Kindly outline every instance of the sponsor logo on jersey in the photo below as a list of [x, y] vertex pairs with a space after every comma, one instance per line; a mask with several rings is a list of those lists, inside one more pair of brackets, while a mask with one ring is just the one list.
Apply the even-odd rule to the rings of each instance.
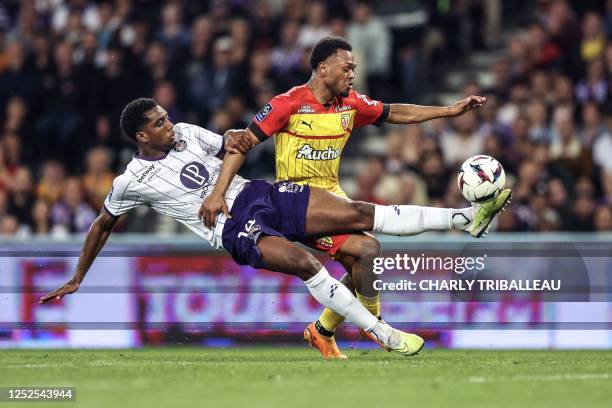
[[138, 179], [137, 181], [140, 183], [142, 183], [147, 176], [148, 175], [155, 169], [155, 165], [153, 164], [150, 165], [150, 166], [146, 168], [146, 169], [143, 173]]
[[336, 111], [339, 112], [343, 112], [348, 110], [352, 110], [353, 109], [351, 105], [343, 105], [341, 106], [336, 106]]
[[315, 111], [313, 107], [309, 105], [301, 105], [297, 112], [298, 113], [315, 113]]
[[301, 185], [296, 184], [291, 182], [285, 182], [278, 184], [278, 192], [283, 193], [291, 193], [302, 192], [304, 187]]
[[317, 243], [321, 246], [325, 248], [331, 249], [334, 245], [333, 239], [331, 237], [327, 236], [328, 237], [324, 237], [317, 240]]
[[308, 144], [304, 144], [297, 152], [296, 159], [315, 160], [327, 161], [328, 160], [333, 160], [339, 157], [341, 153], [341, 148], [333, 149], [332, 147], [328, 147], [324, 150], [315, 150], [312, 146]]
[[261, 123], [265, 118], [272, 110], [273, 108], [271, 104], [272, 103], [269, 103], [265, 106], [256, 114], [255, 119], [258, 123]]
[[254, 219], [247, 221], [247, 222], [244, 227], [243, 231], [242, 231], [238, 233], [238, 237], [239, 239], [244, 237], [252, 240], [256, 240], [258, 237], [262, 229], [260, 225], [256, 224], [255, 223], [255, 219]]
[[342, 113], [341, 116], [341, 123], [343, 130], [347, 130], [349, 126], [350, 122], [350, 114], [348, 113]]
[[178, 140], [174, 145], [174, 149], [175, 151], [180, 152], [184, 151], [187, 147], [187, 142], [184, 140]]
[[304, 120], [301, 120], [301, 124], [305, 125], [306, 126], [312, 131], [312, 125], [314, 122], [314, 120], [312, 120], [308, 122]]
[[203, 187], [209, 178], [209, 174], [207, 170], [203, 164], [199, 162], [192, 162], [187, 164], [181, 169], [180, 176], [180, 180], [183, 185], [188, 188], [193, 189], [197, 189]]

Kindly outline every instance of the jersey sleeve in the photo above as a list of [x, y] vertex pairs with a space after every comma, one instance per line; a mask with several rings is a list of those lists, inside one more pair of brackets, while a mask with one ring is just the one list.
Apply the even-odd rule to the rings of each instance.
[[354, 127], [362, 127], [371, 124], [377, 126], [381, 126], [389, 115], [390, 108], [389, 105], [376, 100], [372, 100], [367, 96], [355, 92], [353, 96], [356, 106], [356, 113], [354, 123]]
[[184, 123], [179, 123], [174, 126], [175, 132], [188, 142], [194, 143], [198, 143], [205, 153], [214, 156], [218, 156], [224, 152], [224, 143], [223, 136], [210, 131], [201, 127], [195, 125]]
[[132, 189], [130, 189], [133, 183], [137, 182], [132, 178], [124, 174], [123, 175], [116, 177], [109, 193], [104, 202], [104, 207], [109, 214], [116, 217], [126, 213], [144, 203], [143, 198]]
[[257, 136], [260, 141], [264, 141], [268, 138], [273, 136], [277, 132], [283, 129], [288, 123], [291, 113], [291, 104], [288, 96], [283, 94], [275, 97], [268, 102], [254, 117], [248, 128]]

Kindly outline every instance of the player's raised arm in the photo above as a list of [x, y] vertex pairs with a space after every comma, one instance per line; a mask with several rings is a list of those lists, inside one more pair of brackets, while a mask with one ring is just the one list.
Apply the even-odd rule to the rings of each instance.
[[438, 118], [459, 116], [470, 110], [481, 107], [486, 101], [486, 97], [471, 95], [468, 97], [460, 100], [449, 106], [424, 106], [408, 104], [391, 104], [389, 114], [385, 122], [397, 124], [406, 124], [419, 123]]
[[118, 219], [118, 217], [113, 216], [103, 207], [100, 214], [93, 222], [86, 236], [76, 269], [74, 276], [64, 285], [52, 292], [40, 298], [39, 303], [46, 303], [53, 299], [60, 299], [64, 296], [76, 292], [96, 257], [105, 244], [112, 230]]

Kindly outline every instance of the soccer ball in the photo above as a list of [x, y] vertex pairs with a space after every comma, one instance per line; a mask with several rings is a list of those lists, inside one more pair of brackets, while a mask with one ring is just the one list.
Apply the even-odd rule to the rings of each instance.
[[462, 164], [458, 176], [458, 187], [462, 194], [468, 201], [479, 203], [495, 198], [503, 190], [505, 183], [505, 173], [501, 164], [495, 159], [489, 156], [483, 155], [477, 155], [469, 158]]

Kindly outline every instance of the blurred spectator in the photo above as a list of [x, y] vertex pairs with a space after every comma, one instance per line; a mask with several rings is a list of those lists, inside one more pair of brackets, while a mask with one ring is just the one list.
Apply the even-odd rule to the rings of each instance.
[[64, 233], [83, 233], [87, 231], [95, 218], [96, 214], [89, 204], [84, 201], [82, 187], [80, 179], [76, 177], [70, 177], [65, 180], [65, 185], [61, 200], [57, 201], [52, 208], [51, 213], [53, 228]]
[[86, 200], [96, 211], [100, 210], [104, 201], [110, 190], [115, 176], [110, 169], [112, 157], [109, 149], [102, 147], [97, 147], [88, 151], [86, 158], [86, 162], [85, 173], [82, 177], [82, 183]]
[[32, 105], [40, 93], [39, 78], [26, 68], [26, 52], [20, 42], [12, 41], [6, 46], [5, 55], [7, 65], [4, 71], [0, 72], [0, 112], [4, 111], [8, 99], [10, 95], [18, 95], [24, 98], [28, 105]]
[[54, 160], [50, 160], [42, 163], [41, 177], [36, 189], [38, 197], [45, 200], [49, 203], [52, 204], [59, 200], [63, 193], [64, 175], [64, 166], [59, 162]]
[[229, 27], [229, 34], [232, 41], [232, 47], [231, 56], [232, 64], [237, 65], [241, 65], [246, 64], [251, 47], [251, 29], [248, 20], [241, 18], [236, 18], [231, 21]]
[[601, 205], [596, 208], [594, 218], [595, 230], [601, 232], [612, 232], [612, 206], [608, 205]]
[[529, 104], [528, 113], [530, 123], [529, 134], [529, 139], [536, 142], [541, 142], [548, 143], [551, 139], [551, 130], [548, 125], [548, 114], [546, 104], [541, 100], [535, 99]]
[[582, 38], [580, 51], [582, 59], [586, 61], [591, 61], [600, 58], [603, 54], [606, 42], [605, 34], [604, 33], [600, 16], [594, 12], [589, 12], [583, 17], [582, 30]]
[[384, 172], [384, 165], [382, 159], [377, 157], [372, 157], [363, 165], [360, 168], [357, 175], [357, 191], [354, 197], [355, 199], [379, 204], [383, 204], [383, 201], [375, 195], [375, 189], [381, 178]]
[[73, 62], [73, 47], [67, 42], [59, 42], [54, 51], [55, 74], [51, 81], [43, 84], [44, 88], [43, 97], [45, 106], [50, 107], [36, 122], [37, 142], [49, 155], [66, 161], [71, 157], [75, 157], [80, 149], [80, 144], [77, 138], [77, 132], [81, 123], [79, 112], [81, 107], [81, 97], [80, 93], [85, 88], [85, 84], [81, 83], [77, 70]]
[[287, 21], [282, 26], [280, 44], [273, 49], [270, 58], [271, 67], [284, 83], [286, 89], [292, 84], [296, 82], [294, 77], [299, 67], [301, 61], [303, 50], [297, 44], [299, 32], [299, 24], [293, 21]]
[[392, 40], [388, 29], [379, 19], [372, 15], [372, 9], [369, 2], [360, 0], [356, 2], [352, 8], [353, 18], [347, 29], [347, 37], [353, 48], [353, 52], [359, 56], [358, 60], [361, 70], [366, 77], [367, 83], [367, 89], [363, 89], [362, 93], [369, 93], [373, 98], [380, 99], [389, 96], [380, 94], [381, 87], [385, 84], [387, 76], [390, 72], [391, 54]]
[[583, 103], [589, 101], [594, 101], [602, 105], [608, 98], [609, 93], [608, 86], [608, 81], [605, 77], [604, 62], [600, 59], [593, 59], [588, 64], [586, 79], [580, 81], [576, 87], [576, 96], [579, 102]]
[[29, 225], [32, 223], [31, 214], [31, 209], [35, 200], [32, 176], [30, 170], [24, 167], [20, 167], [15, 173], [13, 186], [11, 190], [11, 198], [9, 208], [9, 212], [15, 216], [19, 225]]
[[237, 67], [233, 64], [231, 56], [233, 43], [231, 37], [221, 37], [214, 42], [213, 61], [211, 69], [207, 71], [206, 76], [207, 80], [206, 89], [207, 98], [206, 103], [209, 112], [212, 112], [222, 107], [232, 92], [235, 82], [238, 77]]
[[153, 97], [159, 104], [165, 108], [169, 116], [174, 123], [178, 123], [183, 121], [183, 115], [178, 103], [175, 89], [173, 83], [169, 81], [161, 81], [156, 84], [153, 93]]
[[156, 38], [168, 51], [169, 60], [173, 58], [175, 52], [180, 50], [188, 45], [189, 41], [189, 34], [182, 21], [182, 13], [179, 4], [171, 2], [169, 2], [161, 9], [161, 27], [157, 34]]
[[4, 216], [0, 218], [0, 235], [14, 235], [18, 232], [19, 226], [18, 219], [14, 216], [9, 214]]
[[588, 150], [584, 148], [577, 135], [574, 122], [571, 111], [565, 108], [557, 108], [554, 115], [553, 122], [553, 139], [550, 148], [550, 158], [565, 167], [572, 173], [575, 178], [582, 176], [590, 177], [592, 173], [592, 168], [591, 156]]
[[582, 127], [579, 133], [580, 139], [583, 145], [591, 148], [593, 163], [597, 166], [606, 170], [612, 170], [612, 162], [610, 159], [612, 156], [612, 137], [608, 128], [602, 120], [598, 105], [593, 102], [589, 102], [583, 105], [581, 114], [582, 122]]
[[436, 152], [431, 152], [422, 156], [419, 168], [423, 177], [427, 182], [427, 194], [430, 199], [441, 199], [444, 197], [447, 187], [447, 182], [450, 176], [446, 166], [444, 164], [443, 158]]
[[46, 235], [52, 233], [51, 222], [50, 207], [47, 201], [41, 199], [37, 199], [34, 204], [31, 211], [31, 217], [32, 223], [29, 232], [35, 235]]
[[482, 138], [477, 131], [477, 117], [475, 112], [471, 111], [461, 116], [457, 117], [452, 120], [453, 124], [453, 128], [446, 131], [441, 135], [440, 143], [444, 157], [444, 163], [449, 166], [454, 166], [459, 164], [469, 157], [480, 153], [483, 145]]
[[322, 38], [330, 35], [331, 31], [326, 23], [327, 17], [327, 10], [324, 2], [320, 1], [313, 1], [308, 4], [308, 11], [306, 12], [307, 18], [306, 24], [301, 28], [299, 36], [298, 43], [302, 48], [311, 48], [316, 42]]

